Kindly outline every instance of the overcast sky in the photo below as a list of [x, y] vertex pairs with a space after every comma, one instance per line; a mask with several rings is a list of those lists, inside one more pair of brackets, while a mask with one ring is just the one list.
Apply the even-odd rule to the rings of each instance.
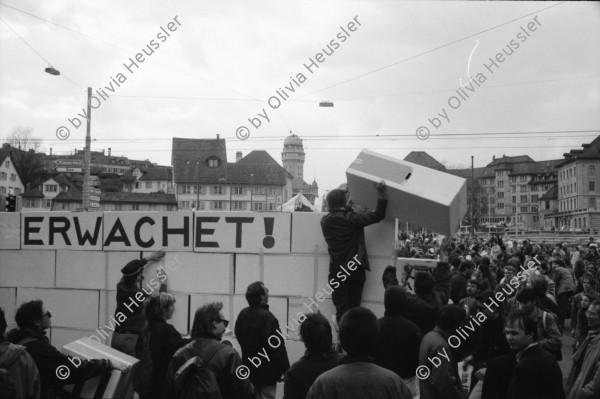
[[[172, 137], [227, 139], [228, 161], [235, 161], [235, 152], [265, 149], [280, 163], [283, 140], [291, 131], [305, 139], [305, 181], [317, 178], [321, 193], [345, 181], [345, 170], [363, 147], [402, 159], [412, 150], [424, 151], [452, 166], [469, 166], [473, 154], [476, 166], [485, 166], [493, 156], [529, 154], [535, 160], [562, 158], [562, 154], [600, 136], [600, 4], [591, 2], [414, 2], [392, 1], [150, 1], [0, 0], [0, 137], [6, 137], [16, 125], [35, 128], [34, 135], [44, 140], [44, 148], [63, 155], [85, 145], [85, 119], [78, 115], [86, 105], [86, 87], [91, 86], [97, 98], [92, 100], [92, 150], [112, 149], [113, 154], [170, 165]], [[148, 47], [154, 52], [132, 67], [130, 59]], [[243, 141], [236, 138], [236, 128], [246, 126], [251, 136]], [[56, 130], [63, 125], [71, 131], [67, 140], [58, 140]], [[419, 140], [415, 131], [422, 126], [429, 128], [429, 139]], [[62, 73], [55, 77], [43, 71], [50, 64]], [[319, 101], [333, 101], [333, 108], [319, 107]], [[262, 125], [256, 129], [247, 118], [258, 118]], [[68, 120], [77, 117], [82, 123], [78, 129]], [[499, 62], [494, 57], [504, 49], [507, 53]]]

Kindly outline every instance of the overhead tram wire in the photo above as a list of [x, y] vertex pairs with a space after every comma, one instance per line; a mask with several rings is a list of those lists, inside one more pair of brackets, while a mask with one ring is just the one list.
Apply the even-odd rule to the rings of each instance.
[[[30, 44], [20, 35], [2, 18], [0, 16], [0, 21], [1, 21], [17, 36], [35, 53], [50, 66], [53, 67], [51, 63], [44, 57]], [[81, 89], [84, 90], [84, 88], [75, 82], [63, 73], [60, 75], [62, 76], [75, 85]]]
[[365, 73], [357, 75], [353, 77], [334, 84], [301, 96], [299, 97], [302, 98], [307, 97], [312, 95], [347, 83], [384, 70], [393, 66], [401, 64], [449, 46], [490, 31], [528, 17], [548, 10], [554, 7], [561, 5], [567, 1], [561, 2], [514, 19], [478, 32], [435, 48], [409, 57], [401, 60]]
[[[561, 134], [563, 135], [550, 137], [560, 139], [566, 139], [582, 137], [594, 137], [600, 134], [600, 129], [593, 130], [571, 130], [549, 131], [509, 132], [483, 132], [461, 133], [440, 133], [431, 135], [429, 139], [438, 138], [442, 138], [446, 140], [466, 140], [479, 137], [487, 139], [506, 139], [507, 137], [493, 137], [502, 135], [511, 136], [509, 138], [515, 138], [515, 136], [524, 136], [520, 139], [527, 140], [546, 138], [545, 135]], [[329, 140], [333, 141], [362, 140], [396, 140], [403, 137], [414, 139], [414, 133], [398, 134], [382, 134], [370, 133], [361, 135], [347, 135], [343, 136], [333, 135], [302, 135], [302, 139], [308, 141], [316, 141]], [[126, 138], [102, 139], [96, 140], [100, 142], [159, 142], [172, 141], [172, 138], [138, 138], [134, 139]], [[281, 141], [290, 136], [258, 137], [253, 138], [254, 141]], [[232, 142], [238, 142], [238, 138], [223, 138], [227, 141]], [[56, 139], [48, 139], [45, 141], [52, 141], [63, 142], [62, 140]], [[589, 133], [584, 135], [575, 135], [572, 133]], [[534, 135], [544, 135], [542, 137]]]

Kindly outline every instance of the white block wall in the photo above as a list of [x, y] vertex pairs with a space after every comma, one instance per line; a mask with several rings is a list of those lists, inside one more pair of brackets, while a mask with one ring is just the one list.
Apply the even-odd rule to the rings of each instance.
[[[289, 339], [285, 342], [292, 363], [304, 354], [304, 346], [299, 340], [297, 324], [291, 320], [296, 319], [299, 312], [309, 313], [303, 303], [310, 303], [311, 298], [320, 304], [318, 308], [329, 320], [336, 311], [329, 295], [321, 303], [315, 299], [315, 294], [322, 291], [328, 281], [329, 255], [321, 231], [320, 220], [324, 214], [294, 213], [291, 217], [291, 230], [290, 252], [282, 254], [269, 253], [260, 248], [249, 252], [223, 252], [218, 249], [213, 253], [205, 253], [166, 249], [167, 255], [159, 261], [148, 264], [145, 270], [145, 283], [156, 276], [156, 271], [160, 266], [168, 270], [167, 290], [176, 296], [175, 315], [170, 322], [183, 334], [187, 334], [191, 327], [196, 309], [203, 304], [214, 301], [223, 302], [223, 314], [230, 322], [229, 329], [234, 330], [236, 316], [247, 304], [245, 297], [246, 286], [255, 281], [264, 281], [268, 288], [270, 309], [278, 319], [281, 326], [295, 326], [296, 331], [288, 331]], [[0, 306], [5, 309], [9, 326], [14, 328], [14, 312], [22, 302], [40, 298], [52, 313], [52, 328], [49, 334], [54, 345], [58, 347], [77, 339], [97, 333], [96, 329], [104, 327], [113, 315], [116, 307], [116, 286], [122, 275], [120, 270], [128, 262], [150, 254], [139, 250], [98, 250], [94, 248], [78, 250], [76, 246], [64, 248], [21, 249], [18, 214], [0, 213]], [[389, 264], [394, 234], [393, 220], [387, 220], [365, 228], [367, 245], [372, 271], [367, 273], [367, 280], [363, 294], [363, 305], [373, 310], [378, 317], [383, 315], [383, 289], [381, 278], [384, 267]], [[219, 211], [218, 216], [227, 216]], [[248, 212], [248, 216], [258, 215]]]

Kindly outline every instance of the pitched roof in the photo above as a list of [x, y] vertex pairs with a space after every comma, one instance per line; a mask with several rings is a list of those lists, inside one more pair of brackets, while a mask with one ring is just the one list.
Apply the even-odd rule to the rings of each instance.
[[568, 153], [564, 153], [564, 160], [555, 166], [559, 168], [574, 161], [583, 159], [592, 160], [600, 160], [600, 136], [598, 136], [590, 143], [586, 144], [582, 144], [582, 149], [573, 149]]
[[170, 181], [172, 177], [172, 167], [168, 166], [153, 166], [155, 167], [148, 168], [146, 172], [141, 176], [139, 180], [146, 181], [163, 181], [165, 180]]
[[540, 197], [540, 200], [557, 200], [558, 198], [558, 186], [557, 184], [553, 184], [550, 188], [545, 194]]
[[228, 164], [228, 177], [225, 179], [233, 184], [253, 184], [276, 185], [285, 185], [287, 181], [288, 172], [280, 165], [265, 151], [261, 150], [251, 152], [238, 162]]
[[[155, 204], [160, 204], [177, 205], [175, 194], [153, 193], [142, 193], [120, 192], [103, 192], [100, 196], [100, 203], [141, 203], [146, 204], [150, 203]], [[82, 201], [82, 192], [78, 189], [74, 189], [66, 192], [61, 192], [55, 197], [54, 202], [65, 202]]]
[[[252, 151], [239, 161], [235, 163], [227, 163], [225, 139], [189, 139], [173, 138], [173, 146], [172, 157], [174, 178], [177, 184], [185, 183], [194, 184], [218, 183], [268, 185], [285, 185], [287, 181], [287, 171], [280, 165], [265, 151]], [[206, 161], [211, 158], [216, 158], [220, 161], [218, 167], [208, 167], [208, 162]]]
[[[227, 164], [226, 145], [224, 139], [192, 139], [178, 138], [174, 137], [172, 144], [172, 161], [174, 177], [176, 183], [214, 183], [227, 176]], [[219, 160], [218, 167], [209, 168], [207, 160], [214, 157]]]
[[446, 172], [446, 167], [424, 151], [411, 151], [404, 159], [405, 161], [413, 163], [430, 168], [440, 171]]
[[473, 172], [471, 168], [459, 169], [447, 169], [446, 172], [453, 175], [467, 179], [471, 179], [473, 173], [475, 179], [482, 177], [483, 173], [484, 172], [486, 168], [484, 167], [479, 167], [477, 168], [473, 168]]

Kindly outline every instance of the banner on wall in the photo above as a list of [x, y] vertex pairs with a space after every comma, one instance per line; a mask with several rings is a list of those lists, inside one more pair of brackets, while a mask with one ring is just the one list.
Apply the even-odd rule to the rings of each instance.
[[291, 215], [286, 213], [210, 212], [176, 211], [178, 212], [101, 212], [80, 213], [70, 212], [41, 212], [21, 214], [21, 249], [58, 249], [120, 251], [153, 251], [161, 249], [168, 251], [221, 252], [257, 253], [261, 251], [268, 253], [289, 253], [291, 236]]

